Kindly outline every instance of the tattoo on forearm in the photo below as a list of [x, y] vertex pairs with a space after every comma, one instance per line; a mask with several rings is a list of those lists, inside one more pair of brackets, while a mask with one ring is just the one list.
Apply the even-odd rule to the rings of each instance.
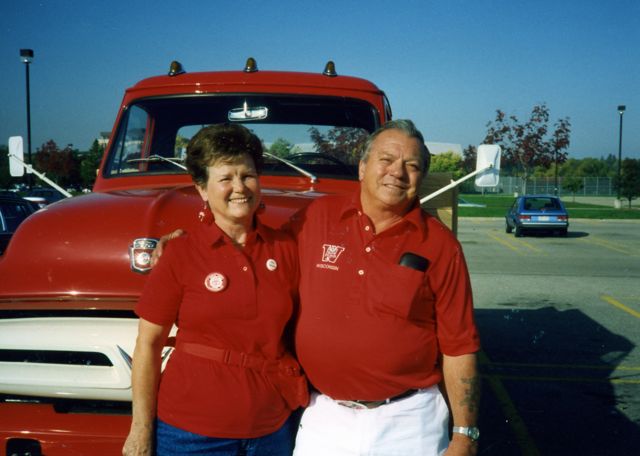
[[462, 378], [461, 382], [466, 385], [465, 393], [459, 405], [466, 407], [472, 413], [477, 413], [479, 405], [480, 397], [480, 380], [478, 376], [467, 378]]

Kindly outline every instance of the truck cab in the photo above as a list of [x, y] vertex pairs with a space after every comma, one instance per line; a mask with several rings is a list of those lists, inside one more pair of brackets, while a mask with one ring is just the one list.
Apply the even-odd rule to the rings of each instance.
[[267, 153], [262, 177], [264, 222], [279, 228], [295, 212], [322, 195], [357, 191], [357, 168], [359, 153], [367, 135], [391, 118], [391, 110], [384, 92], [367, 80], [337, 74], [331, 61], [321, 73], [260, 71], [252, 58], [242, 71], [186, 73], [178, 62], [172, 62], [168, 74], [144, 79], [126, 90], [91, 194], [55, 201], [29, 217], [16, 231], [0, 260], [0, 441], [8, 455], [119, 454], [130, 425], [131, 393], [131, 360], [137, 332], [137, 319], [133, 311], [150, 268], [149, 256], [159, 237], [178, 228], [188, 230], [197, 223], [201, 201], [184, 166], [187, 141], [203, 126], [224, 122], [241, 123], [261, 137]]

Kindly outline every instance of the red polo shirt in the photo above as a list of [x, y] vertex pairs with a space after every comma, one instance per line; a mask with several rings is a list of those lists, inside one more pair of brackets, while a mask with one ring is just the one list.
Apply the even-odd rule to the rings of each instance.
[[[297, 296], [297, 254], [294, 240], [282, 231], [275, 231], [259, 223], [242, 250], [233, 246], [229, 238], [214, 224], [208, 225], [203, 223], [196, 230], [169, 243], [158, 266], [150, 274], [135, 312], [142, 318], [160, 325], [178, 324], [178, 341], [197, 343], [247, 353], [257, 353], [269, 359], [276, 359], [285, 351], [282, 340], [284, 329], [293, 312]], [[225, 438], [253, 438], [276, 432], [292, 412], [263, 375], [251, 369], [227, 365], [176, 350], [172, 355], [162, 375], [158, 396], [158, 415], [160, 419], [179, 428], [202, 435]]]
[[[325, 197], [314, 202], [293, 220], [293, 228], [297, 235], [300, 263], [300, 316], [296, 331], [296, 350], [298, 358], [312, 384], [321, 392], [335, 399], [350, 400], [381, 400], [411, 389], [434, 385], [441, 380], [439, 353], [455, 356], [475, 352], [479, 349], [479, 339], [474, 321], [471, 286], [461, 246], [450, 231], [438, 221], [416, 206], [399, 223], [379, 234], [375, 233], [370, 219], [362, 213], [359, 195]], [[399, 265], [399, 261], [404, 252], [411, 252], [427, 259], [429, 264], [425, 272]]]

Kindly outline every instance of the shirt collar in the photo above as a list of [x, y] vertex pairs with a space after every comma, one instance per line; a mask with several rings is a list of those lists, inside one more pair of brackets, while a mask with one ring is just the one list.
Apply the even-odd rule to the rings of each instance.
[[[228, 242], [228, 238], [222, 229], [216, 225], [213, 220], [209, 223], [201, 223], [204, 239], [207, 245], [215, 245], [221, 242]], [[248, 235], [247, 239], [247, 243], [255, 242], [258, 238], [263, 241], [268, 241], [272, 240], [272, 235], [268, 228], [262, 223], [261, 223], [259, 215], [255, 215], [255, 230]]]
[[[363, 212], [360, 197], [360, 186], [357, 190], [345, 199], [340, 210], [340, 220], [344, 219], [355, 213], [356, 214], [362, 214]], [[418, 197], [416, 199], [409, 210], [403, 217], [403, 223], [406, 222], [410, 223], [416, 227], [420, 232], [425, 233], [427, 228], [423, 216], [424, 212], [421, 208]]]

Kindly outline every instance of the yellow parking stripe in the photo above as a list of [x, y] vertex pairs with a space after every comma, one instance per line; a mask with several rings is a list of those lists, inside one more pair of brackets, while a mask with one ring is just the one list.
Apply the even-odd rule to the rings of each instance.
[[487, 235], [499, 243], [517, 253], [522, 254], [524, 254], [515, 246], [514, 246], [509, 242], [487, 231]]
[[[497, 376], [490, 374], [482, 377], [486, 380], [497, 399], [502, 409], [502, 411], [514, 434], [521, 451], [524, 456], [539, 456], [540, 453], [529, 433], [527, 428], [522, 419], [519, 415], [516, 408], [511, 399], [505, 387]], [[488, 364], [492, 363], [484, 351], [479, 351], [479, 360], [481, 364]]]
[[622, 245], [614, 243], [610, 241], [591, 236], [588, 238], [580, 238], [580, 241], [584, 242], [601, 247], [614, 251], [618, 253], [622, 253], [626, 255], [635, 256], [639, 255], [628, 248]]
[[601, 295], [600, 298], [606, 302], [624, 311], [637, 318], [640, 318], [640, 312], [630, 308], [618, 301], [612, 297], [607, 295]]

